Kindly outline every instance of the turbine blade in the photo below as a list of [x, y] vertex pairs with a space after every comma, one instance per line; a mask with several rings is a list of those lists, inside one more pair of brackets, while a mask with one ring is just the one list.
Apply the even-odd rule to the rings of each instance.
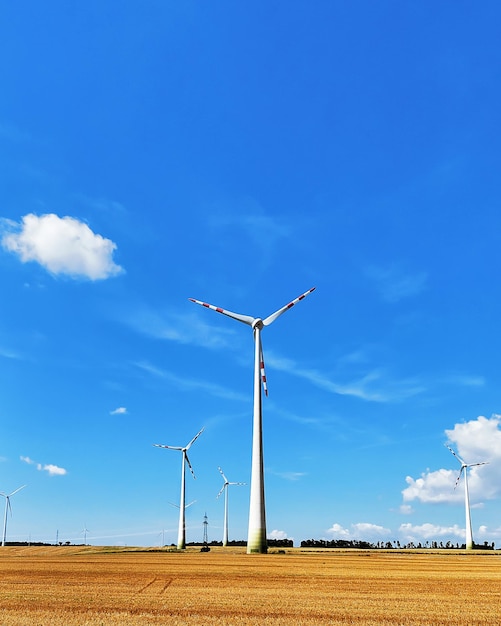
[[482, 465], [489, 464], [489, 462], [482, 462], [478, 463], [468, 464], [467, 467], [481, 466]]
[[192, 474], [194, 479], [196, 479], [196, 477], [187, 454], [184, 452], [185, 461], [186, 461]]
[[454, 489], [456, 489], [457, 486], [461, 478], [462, 473], [465, 467], [466, 466], [462, 465], [458, 476], [455, 483]]
[[185, 509], [189, 507], [195, 503], [196, 503], [196, 500], [193, 501], [189, 503], [190, 504], [185, 505]]
[[454, 450], [447, 445], [445, 443], [445, 447], [447, 447], [451, 453], [455, 456], [462, 465], [465, 465], [465, 463], [459, 456], [459, 455], [454, 452]]
[[227, 484], [228, 480], [222, 470], [221, 467], [218, 467], [219, 471], [221, 474], [223, 478], [223, 479]]
[[205, 427], [202, 427], [202, 428], [188, 444], [185, 448], [185, 450], [188, 450], [198, 437], [202, 434], [205, 429]]
[[262, 347], [262, 343], [260, 339], [260, 366], [261, 378], [264, 391], [266, 396], [268, 396], [268, 391], [266, 375], [265, 369], [264, 358]]
[[256, 319], [247, 315], [238, 314], [204, 302], [191, 298], [189, 298], [190, 301], [210, 309], [251, 326]]
[[20, 487], [16, 489], [16, 490], [9, 494], [9, 498], [10, 497], [18, 492], [27, 486], [28, 485], [24, 485]]
[[218, 499], [224, 491], [227, 486], [230, 483], [225, 482], [225, 483], [221, 489], [216, 497], [216, 499]]
[[246, 485], [246, 483], [240, 482], [229, 482], [228, 485], [234, 485], [241, 486]]
[[159, 444], [153, 444], [154, 447], [158, 447], [168, 449], [181, 451], [184, 449], [181, 447], [176, 447], [167, 445]]
[[292, 301], [278, 310], [274, 313], [263, 320], [263, 325], [267, 326], [274, 322], [278, 317], [291, 308], [300, 301], [302, 300], [316, 289], [316, 287], [314, 287], [309, 290]]

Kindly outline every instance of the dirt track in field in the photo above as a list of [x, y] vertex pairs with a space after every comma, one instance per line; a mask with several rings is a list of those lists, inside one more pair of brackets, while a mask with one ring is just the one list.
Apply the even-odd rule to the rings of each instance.
[[126, 626], [167, 624], [208, 625], [291, 625], [346, 624], [376, 626], [472, 626], [501, 624], [501, 555], [497, 553], [374, 551], [302, 551], [298, 549], [264, 555], [246, 555], [243, 551], [217, 548], [208, 553], [188, 550], [184, 552], [150, 552], [126, 550], [111, 551], [99, 548], [77, 548], [67, 547], [0, 548], [0, 626]]

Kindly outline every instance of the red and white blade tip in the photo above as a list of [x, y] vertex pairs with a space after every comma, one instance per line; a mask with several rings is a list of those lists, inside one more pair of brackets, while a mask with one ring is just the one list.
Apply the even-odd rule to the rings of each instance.
[[187, 446], [183, 449], [188, 450], [191, 446], [196, 440], [203, 432], [205, 429], [205, 427], [202, 427], [202, 428], [192, 439], [187, 445]]
[[190, 301], [215, 311], [219, 313], [227, 316], [236, 320], [244, 323], [248, 325], [252, 325], [255, 320], [253, 317], [232, 312], [205, 302], [197, 300], [192, 298], [188, 298]]
[[272, 314], [263, 320], [263, 325], [267, 326], [274, 322], [278, 317], [302, 300], [316, 289], [316, 287], [313, 287], [290, 302], [286, 305], [282, 307]]

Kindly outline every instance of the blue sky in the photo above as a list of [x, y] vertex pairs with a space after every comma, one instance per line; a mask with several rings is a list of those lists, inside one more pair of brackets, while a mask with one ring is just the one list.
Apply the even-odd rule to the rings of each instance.
[[[25, 1], [1, 4], [0, 35], [0, 277], [3, 296], [0, 311], [0, 492], [28, 485], [13, 497], [7, 540], [82, 541], [85, 526], [89, 543], [152, 545], [176, 542], [181, 458], [178, 452], [155, 448], [154, 443], [183, 446], [204, 426], [189, 455], [197, 478], [187, 480], [187, 541], [201, 540], [207, 512], [209, 540], [222, 538], [221, 466], [230, 481], [250, 483], [253, 339], [249, 327], [189, 302], [193, 298], [248, 315], [265, 317], [314, 285], [318, 289], [262, 333], [270, 396], [264, 400], [264, 447], [268, 537], [427, 541], [464, 541], [463, 487], [453, 488], [460, 466], [443, 444], [447, 443], [469, 462], [490, 462], [470, 471], [470, 490], [474, 540], [501, 543], [501, 397], [499, 265], [500, 233], [500, 3], [363, 1], [343, 2], [88, 2], [81, 4]], [[249, 485], [230, 488], [230, 540], [247, 538]]]

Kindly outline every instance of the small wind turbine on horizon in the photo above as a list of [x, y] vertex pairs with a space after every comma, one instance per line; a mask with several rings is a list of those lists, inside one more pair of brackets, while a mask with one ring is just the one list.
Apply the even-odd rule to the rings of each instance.
[[194, 479], [196, 478], [194, 472], [187, 454], [187, 452], [195, 441], [201, 435], [205, 428], [202, 428], [185, 447], [177, 447], [160, 444], [152, 444], [157, 447], [180, 451], [182, 452], [181, 486], [179, 511], [180, 509], [178, 532], [178, 538], [177, 549], [181, 550], [186, 548], [185, 512], [185, 509], [190, 505], [185, 505], [185, 466], [188, 465]]
[[247, 548], [247, 553], [267, 553], [264, 477], [264, 469], [262, 423], [262, 398], [261, 383], [266, 396], [268, 393], [261, 339], [261, 332], [263, 328], [272, 324], [277, 318], [315, 290], [315, 286], [265, 319], [235, 313], [189, 297], [190, 301], [251, 326], [253, 332], [255, 345], [254, 374], [253, 440], [252, 447], [252, 460], [250, 494], [249, 521]]
[[484, 462], [467, 464], [464, 460], [447, 445], [446, 446], [453, 455], [454, 455], [461, 465], [460, 471], [454, 487], [455, 490], [461, 478], [462, 474], [464, 470], [465, 502], [465, 516], [466, 520], [465, 537], [465, 547], [469, 550], [473, 549], [473, 540], [470, 509], [467, 473], [468, 468], [488, 464], [488, 462]]
[[241, 482], [229, 482], [222, 470], [221, 467], [218, 467], [219, 471], [223, 477], [224, 483], [216, 498], [219, 498], [224, 491], [225, 496], [224, 499], [224, 515], [223, 538], [223, 546], [228, 546], [228, 487], [231, 485], [235, 485], [242, 486], [246, 484]]
[[6, 539], [7, 523], [8, 511], [10, 511], [12, 517], [12, 510], [10, 502], [10, 498], [15, 494], [27, 486], [28, 485], [23, 485], [15, 490], [9, 494], [7, 494], [0, 492], [1, 496], [5, 497], [6, 501], [5, 507], [4, 522], [3, 530], [2, 547], [5, 546]]
[[87, 533], [91, 532], [87, 529], [85, 524], [84, 523], [84, 527], [82, 531], [81, 531], [84, 537], [84, 545], [87, 545]]

